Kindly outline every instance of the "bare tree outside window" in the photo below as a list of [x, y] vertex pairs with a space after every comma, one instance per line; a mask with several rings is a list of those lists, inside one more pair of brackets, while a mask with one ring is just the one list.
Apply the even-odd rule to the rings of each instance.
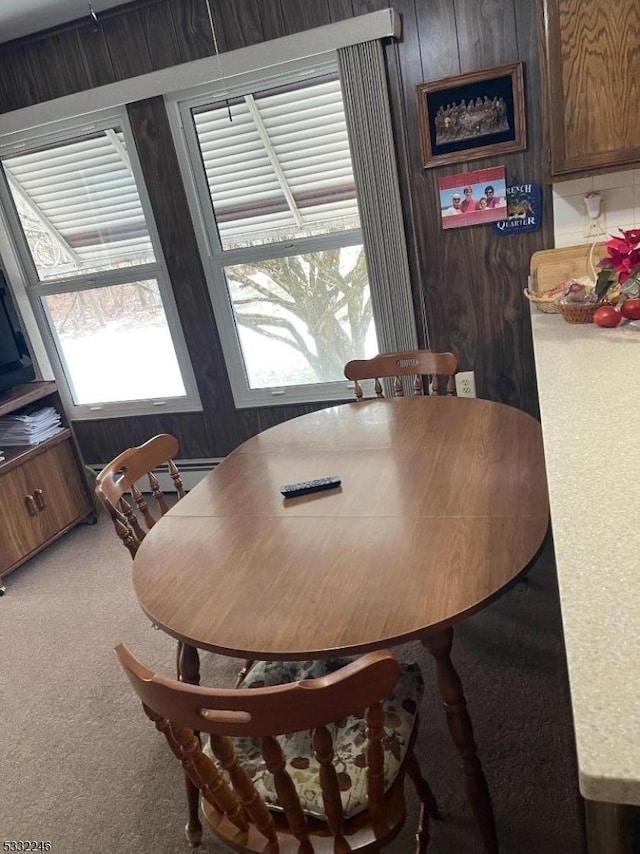
[[[373, 332], [371, 303], [365, 257], [362, 247], [358, 246], [265, 260], [250, 265], [242, 264], [226, 269], [236, 323], [301, 355], [309, 366], [307, 382], [329, 382], [342, 379], [344, 364], [356, 355], [363, 355]], [[253, 376], [251, 386], [260, 385], [260, 376]], [[293, 376], [292, 381], [300, 382], [300, 377]]]

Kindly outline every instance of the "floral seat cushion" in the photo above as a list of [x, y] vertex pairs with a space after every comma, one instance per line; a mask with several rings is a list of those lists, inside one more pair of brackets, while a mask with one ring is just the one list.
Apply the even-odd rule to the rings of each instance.
[[[401, 673], [392, 695], [383, 702], [385, 734], [383, 738], [385, 791], [392, 785], [400, 770], [410, 742], [423, 689], [422, 675], [417, 664], [401, 664]], [[363, 715], [352, 715], [327, 727], [332, 736], [334, 745], [334, 763], [337, 773], [344, 814], [348, 818], [367, 808], [366, 722]], [[286, 768], [296, 787], [303, 811], [314, 818], [326, 819], [319, 778], [319, 764], [313, 755], [310, 730], [276, 737], [286, 758]], [[281, 662], [255, 662], [241, 687], [267, 687], [305, 679], [319, 678], [348, 664], [351, 659], [336, 659], [327, 661]], [[240, 764], [248, 773], [262, 798], [270, 807], [279, 808], [272, 775], [267, 769], [260, 748], [260, 739], [244, 738], [232, 738]], [[210, 746], [204, 749], [211, 756]]]

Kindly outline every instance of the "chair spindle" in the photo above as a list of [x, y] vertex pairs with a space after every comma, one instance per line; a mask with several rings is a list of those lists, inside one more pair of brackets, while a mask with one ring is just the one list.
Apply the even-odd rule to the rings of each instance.
[[307, 819], [303, 812], [295, 786], [286, 769], [285, 757], [279, 744], [274, 737], [262, 737], [261, 744], [262, 754], [268, 770], [273, 774], [275, 787], [279, 801], [284, 811], [291, 832], [301, 844], [300, 854], [313, 851], [309, 838], [309, 829]]
[[368, 767], [367, 782], [368, 795], [370, 808], [374, 814], [384, 798], [384, 753], [382, 743], [384, 732], [384, 715], [381, 703], [375, 703], [368, 708], [366, 717], [367, 723], [368, 746], [367, 751], [367, 763]]
[[168, 465], [169, 473], [175, 487], [179, 499], [183, 498], [186, 495], [180, 473], [173, 460], [169, 460]]
[[277, 833], [272, 816], [245, 770], [238, 762], [232, 741], [228, 737], [211, 734], [210, 739], [211, 748], [224, 770], [228, 773], [234, 789], [241, 801], [248, 815], [259, 831], [270, 842], [275, 843], [277, 839]]
[[113, 518], [113, 523], [117, 534], [131, 555], [134, 559], [138, 548], [138, 543], [132, 530], [125, 518], [117, 509]]
[[162, 516], [166, 514], [169, 509], [164, 496], [160, 488], [159, 482], [156, 476], [153, 472], [149, 472], [148, 477], [148, 482], [154, 498], [160, 510]]
[[123, 497], [119, 501], [119, 506], [124, 514], [138, 541], [138, 545], [141, 543], [145, 536], [145, 532], [141, 526], [136, 515], [128, 501]]
[[344, 816], [337, 774], [333, 763], [334, 753], [332, 737], [327, 728], [323, 726], [315, 729], [312, 738], [312, 747], [320, 766], [319, 774], [320, 784], [327, 822], [328, 826], [336, 841], [336, 851], [349, 851], [350, 849], [344, 838]]
[[225, 815], [232, 824], [242, 831], [248, 831], [249, 823], [244, 808], [231, 790], [211, 759], [203, 753], [200, 741], [192, 730], [179, 727], [157, 714], [143, 703], [143, 707], [147, 715], [154, 723], [156, 727], [165, 737], [173, 753], [179, 760], [192, 781], [199, 789], [202, 795], [216, 809]]
[[134, 482], [131, 486], [131, 494], [139, 511], [143, 517], [148, 530], [150, 530], [155, 524], [155, 520], [149, 510], [147, 502], [141, 491]]

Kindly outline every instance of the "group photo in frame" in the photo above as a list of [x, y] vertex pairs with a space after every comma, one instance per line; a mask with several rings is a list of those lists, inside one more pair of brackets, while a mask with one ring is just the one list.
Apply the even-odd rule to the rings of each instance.
[[425, 168], [526, 149], [526, 137], [523, 64], [518, 62], [421, 83], [417, 87], [418, 111], [422, 160]]
[[442, 176], [438, 180], [441, 222], [442, 228], [447, 229], [486, 224], [499, 221], [507, 216], [506, 182], [504, 165], [472, 171]]

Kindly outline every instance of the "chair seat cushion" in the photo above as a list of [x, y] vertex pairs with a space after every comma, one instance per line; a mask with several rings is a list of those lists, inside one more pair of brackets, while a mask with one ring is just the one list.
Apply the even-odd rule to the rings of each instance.
[[[397, 777], [405, 757], [414, 727], [423, 689], [422, 676], [418, 664], [404, 664], [392, 695], [383, 704], [385, 734], [382, 741], [384, 749], [384, 783], [386, 792]], [[366, 723], [363, 713], [328, 725], [334, 744], [334, 762], [340, 788], [344, 814], [348, 818], [367, 808], [366, 750], [367, 746]], [[287, 771], [295, 784], [303, 810], [307, 815], [326, 820], [319, 778], [319, 764], [313, 755], [310, 730], [276, 737], [285, 755]], [[351, 659], [336, 659], [325, 661], [283, 662], [256, 662], [245, 678], [242, 687], [267, 687], [305, 679], [319, 678], [348, 664]], [[270, 807], [279, 809], [272, 775], [267, 769], [261, 752], [259, 739], [245, 738], [232, 738], [240, 763], [251, 777], [260, 795]], [[209, 745], [204, 749], [211, 756]]]

